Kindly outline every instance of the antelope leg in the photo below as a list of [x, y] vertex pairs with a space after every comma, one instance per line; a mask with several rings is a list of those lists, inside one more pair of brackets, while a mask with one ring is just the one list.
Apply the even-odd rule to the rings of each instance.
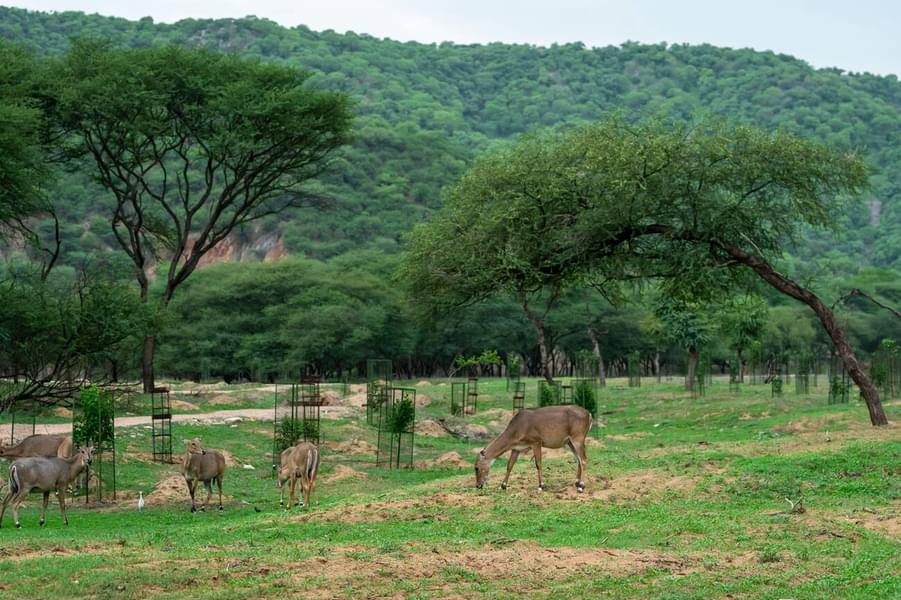
[[203, 512], [207, 508], [210, 499], [212, 495], [212, 480], [208, 480], [203, 483], [207, 492], [207, 495], [202, 508]]
[[8, 505], [13, 495], [12, 491], [8, 490], [2, 504], [2, 508], [0, 508], [0, 527], [2, 527], [2, 520]]
[[50, 492], [46, 490], [43, 494], [43, 498], [41, 518], [39, 524], [41, 526], [45, 524], [46, 510], [48, 505]]
[[577, 480], [576, 485], [577, 491], [582, 492], [585, 486], [583, 479], [583, 473], [585, 461], [583, 457], [585, 453], [584, 448], [584, 444], [579, 444], [577, 448], [575, 441], [571, 440], [567, 440], [567, 445], [576, 459], [577, 467]]
[[57, 496], [61, 513], [63, 518], [64, 524], [68, 527], [68, 521], [66, 512], [65, 499], [65, 487], [57, 490]]
[[219, 496], [219, 510], [223, 510], [222, 497], [222, 488], [223, 478], [221, 474], [217, 479], [217, 484]]
[[506, 474], [501, 486], [502, 489], [506, 490], [508, 485], [508, 481], [513, 468], [517, 460], [520, 453], [518, 450], [512, 449], [508, 460]]
[[536, 444], [533, 448], [533, 453], [536, 467], [538, 474], [538, 483], [539, 490], [544, 490], [544, 486], [543, 479], [541, 462], [542, 458], [542, 448], [540, 444]]

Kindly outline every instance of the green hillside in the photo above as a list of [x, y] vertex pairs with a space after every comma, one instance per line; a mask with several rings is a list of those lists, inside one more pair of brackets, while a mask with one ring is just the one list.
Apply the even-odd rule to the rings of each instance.
[[[836, 273], [870, 266], [901, 268], [901, 85], [896, 78], [812, 68], [797, 58], [772, 53], [701, 46], [627, 43], [619, 47], [587, 48], [580, 44], [540, 47], [502, 44], [472, 45], [401, 43], [352, 33], [314, 32], [305, 27], [287, 28], [263, 19], [187, 20], [170, 25], [146, 19], [137, 22], [72, 12], [47, 14], [0, 7], [0, 36], [49, 56], [65, 51], [72, 36], [103, 36], [122, 46], [185, 44], [297, 65], [318, 73], [317, 84], [349, 93], [356, 102], [355, 142], [336, 162], [325, 186], [337, 202], [332, 211], [286, 214], [262, 224], [265, 230], [278, 229], [288, 252], [326, 259], [367, 244], [390, 253], [396, 251], [404, 233], [441, 204], [441, 188], [457, 177], [478, 151], [529, 130], [591, 120], [613, 110], [638, 115], [665, 114], [683, 118], [717, 114], [770, 129], [782, 128], [843, 147], [860, 149], [872, 167], [871, 188], [861, 204], [851, 206], [834, 239], [820, 234], [803, 240], [794, 251], [796, 258], [823, 257]], [[66, 202], [70, 239], [77, 239], [83, 253], [113, 243], [106, 222], [89, 218], [103, 198], [84, 176], [66, 174], [61, 193]]]

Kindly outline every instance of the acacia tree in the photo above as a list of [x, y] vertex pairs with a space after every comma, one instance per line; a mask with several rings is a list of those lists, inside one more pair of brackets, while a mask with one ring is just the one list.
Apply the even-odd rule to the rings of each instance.
[[[655, 121], [630, 123], [618, 117], [566, 132], [544, 134], [478, 162], [457, 188], [471, 190], [470, 211], [484, 207], [491, 218], [507, 225], [503, 241], [487, 255], [501, 263], [488, 280], [511, 273], [537, 274], [534, 280], [567, 283], [593, 276], [598, 279], [640, 276], [660, 278], [663, 291], [675, 298], [706, 299], [747, 284], [750, 277], [755, 275], [776, 289], [813, 309], [865, 399], [873, 425], [887, 424], [877, 389], [862, 368], [830, 308], [811, 290], [773, 267], [787, 247], [797, 236], [802, 226], [829, 228], [846, 205], [843, 199], [858, 194], [867, 183], [867, 169], [856, 156], [784, 133], [771, 134], [748, 127], [713, 122], [699, 126]], [[505, 261], [506, 242], [522, 235], [533, 244], [549, 236], [556, 243], [541, 253], [515, 252]], [[467, 271], [452, 272], [444, 284], [459, 289], [465, 299], [499, 286], [472, 285], [464, 280]], [[568, 163], [536, 164], [528, 150], [539, 144], [548, 157], [567, 157]], [[437, 219], [434, 227], [451, 245], [456, 234], [453, 219]], [[414, 262], [427, 262], [428, 246], [413, 247]]]
[[[284, 66], [269, 65], [204, 51], [176, 48], [119, 50], [98, 42], [79, 42], [53, 68], [45, 100], [52, 125], [51, 133], [65, 148], [65, 157], [71, 160], [85, 159], [96, 167], [96, 179], [112, 196], [111, 225], [118, 243], [132, 261], [142, 301], [164, 310], [181, 284], [194, 272], [204, 255], [242, 225], [289, 208], [318, 202], [307, 184], [325, 170], [330, 153], [347, 141], [350, 119], [347, 97], [314, 89], [307, 82], [309, 74]], [[156, 338], [152, 331], [143, 339], [142, 374], [145, 393], [154, 388], [153, 360]], [[153, 274], [163, 279], [158, 297], [150, 295]]]
[[479, 302], [500, 293], [510, 293], [516, 298], [537, 334], [541, 374], [548, 381], [552, 380], [551, 353], [546, 324], [548, 316], [568, 287], [578, 280], [581, 265], [570, 259], [580, 251], [572, 247], [568, 238], [571, 214], [559, 211], [558, 197], [566, 192], [576, 159], [565, 145], [547, 146], [542, 136], [524, 138], [520, 144], [483, 157], [446, 195], [445, 208], [430, 222], [419, 226], [410, 234], [401, 275], [411, 289], [411, 296], [432, 312], [441, 313]]

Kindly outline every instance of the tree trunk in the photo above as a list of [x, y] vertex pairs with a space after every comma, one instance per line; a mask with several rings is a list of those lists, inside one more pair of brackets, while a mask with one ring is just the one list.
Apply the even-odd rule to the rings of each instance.
[[587, 329], [593, 346], [593, 352], [597, 358], [598, 362], [598, 376], [600, 384], [605, 384], [606, 376], [603, 359], [598, 338], [593, 328], [589, 326]]
[[691, 392], [694, 391], [696, 365], [698, 361], [698, 352], [696, 348], [689, 348], [689, 359], [687, 372], [685, 386], [686, 390]]
[[737, 348], [738, 372], [738, 383], [743, 384], [744, 382], [745, 366], [745, 362], [743, 356], [743, 352], [742, 348]]
[[653, 366], [657, 381], [658, 384], [661, 383], [660, 355], [660, 350], [658, 346], [655, 350], [655, 354], [653, 360]]
[[144, 393], [153, 393], [155, 386], [154, 368], [153, 363], [155, 348], [155, 335], [146, 335], [144, 338], [142, 354], [142, 375], [143, 389]]
[[836, 352], [841, 358], [850, 376], [858, 387], [868, 409], [871, 422], [874, 426], [887, 425], [888, 421], [881, 404], [877, 388], [861, 367], [842, 330], [838, 325], [832, 312], [817, 295], [779, 273], [764, 259], [749, 254], [734, 246], [729, 246], [724, 249], [737, 261], [750, 267], [764, 280], [779, 291], [808, 305], [815, 313], [835, 345]]

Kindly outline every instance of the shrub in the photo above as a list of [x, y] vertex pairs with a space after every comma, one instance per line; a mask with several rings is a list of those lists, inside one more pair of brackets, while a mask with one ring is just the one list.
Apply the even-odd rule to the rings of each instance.
[[593, 417], [596, 416], [597, 406], [597, 401], [594, 387], [591, 381], [587, 380], [581, 380], [576, 383], [574, 390], [574, 403], [588, 411]]

